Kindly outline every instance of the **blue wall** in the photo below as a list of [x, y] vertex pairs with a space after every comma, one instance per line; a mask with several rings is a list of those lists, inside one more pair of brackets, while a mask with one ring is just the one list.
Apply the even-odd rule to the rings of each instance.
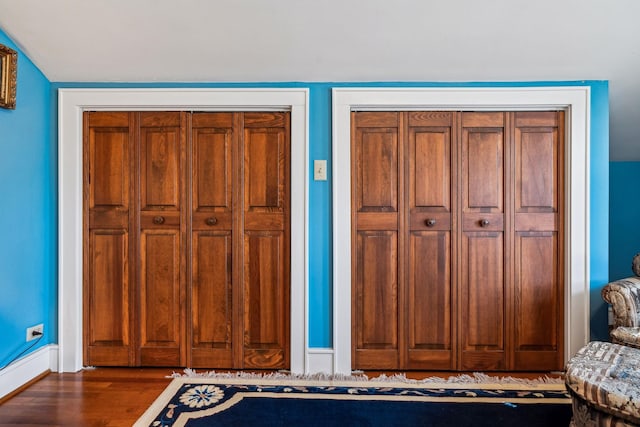
[[610, 265], [609, 280], [616, 280], [633, 275], [631, 269], [631, 261], [633, 256], [640, 251], [640, 200], [638, 196], [638, 184], [640, 180], [640, 162], [610, 162], [610, 212], [609, 235], [610, 247]]
[[[452, 87], [472, 87], [588, 86], [592, 88], [591, 116], [591, 242], [591, 260], [590, 271], [592, 294], [592, 338], [606, 338], [606, 309], [599, 295], [600, 289], [608, 280], [608, 228], [600, 226], [607, 223], [609, 214], [608, 109], [608, 83], [600, 81], [501, 83], [429, 83], [401, 82], [353, 83], [168, 84], [50, 83], [24, 55], [20, 54], [19, 65], [18, 110], [0, 112], [0, 193], [7, 208], [0, 210], [0, 222], [7, 231], [0, 247], [0, 288], [4, 297], [0, 300], [0, 330], [4, 330], [0, 359], [7, 359], [24, 348], [25, 327], [44, 322], [46, 334], [41, 344], [55, 342], [57, 288], [56, 284], [57, 244], [56, 192], [57, 160], [56, 141], [57, 89], [75, 87], [304, 87], [310, 88], [310, 123], [309, 172], [315, 159], [328, 159], [328, 181], [313, 181], [309, 175], [309, 302], [310, 346], [315, 347], [332, 347], [331, 303], [332, 271], [331, 235], [331, 88], [339, 86]], [[4, 34], [0, 32], [0, 43], [14, 47]]]
[[590, 163], [590, 180], [589, 184], [590, 194], [590, 237], [589, 241], [590, 257], [589, 275], [591, 292], [590, 301], [591, 340], [607, 340], [609, 336], [607, 322], [607, 307], [600, 294], [603, 285], [608, 283], [609, 271], [609, 229], [604, 225], [609, 223], [609, 115], [608, 82], [599, 82], [591, 85], [591, 108]]
[[56, 341], [57, 306], [57, 214], [56, 151], [52, 136], [51, 84], [32, 62], [20, 51], [4, 33], [0, 32], [0, 43], [18, 51], [17, 80], [17, 108], [13, 110], [0, 109], [0, 217], [1, 236], [0, 247], [0, 330], [2, 334], [0, 341], [0, 368], [29, 347], [30, 343], [26, 343], [26, 328], [44, 322], [45, 335], [31, 350]]

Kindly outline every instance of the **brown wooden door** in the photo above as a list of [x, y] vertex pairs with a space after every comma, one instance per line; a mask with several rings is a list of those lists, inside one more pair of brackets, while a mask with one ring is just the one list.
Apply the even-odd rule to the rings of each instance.
[[454, 306], [451, 262], [454, 251], [452, 225], [455, 221], [455, 193], [451, 187], [452, 168], [456, 155], [452, 148], [452, 140], [455, 134], [453, 113], [430, 113], [362, 112], [351, 115], [354, 125], [352, 155], [354, 173], [352, 183], [354, 261], [353, 302], [353, 366], [358, 369], [454, 369], [456, 349], [453, 337], [456, 319], [452, 315]]
[[185, 233], [185, 207], [186, 133], [186, 113], [174, 112], [145, 112], [139, 114], [139, 183], [140, 217], [138, 298], [139, 314], [139, 365], [144, 366], [181, 366], [186, 364], [185, 317], [185, 266], [186, 262]]
[[184, 366], [222, 368], [285, 368], [289, 367], [290, 152], [289, 113], [216, 113], [147, 112], [141, 113], [86, 113], [85, 118], [85, 213], [85, 363], [95, 365], [163, 366]]
[[352, 112], [352, 364], [355, 369], [550, 370], [562, 368], [563, 286], [562, 236], [563, 116], [562, 112]]
[[556, 370], [562, 368], [564, 339], [563, 331], [564, 281], [564, 234], [563, 230], [564, 164], [563, 148], [564, 134], [564, 112], [520, 112], [514, 114], [514, 261], [514, 351], [512, 365], [516, 370]]
[[83, 179], [86, 184], [83, 193], [84, 212], [83, 299], [84, 326], [83, 331], [85, 364], [126, 366], [134, 363], [134, 349], [133, 314], [131, 310], [135, 280], [135, 253], [135, 222], [134, 209], [131, 204], [133, 158], [135, 152], [131, 113], [86, 113], [84, 117], [84, 128]]
[[290, 215], [290, 115], [282, 113], [244, 113], [243, 118], [244, 137], [239, 158], [243, 159], [243, 169], [241, 191], [238, 198], [242, 203], [242, 216], [238, 218], [239, 229], [244, 231], [237, 237], [242, 240], [242, 252], [237, 255], [242, 261], [242, 299], [243, 327], [241, 368], [284, 368], [289, 366], [289, 327]]
[[453, 342], [454, 320], [452, 316], [452, 229], [454, 209], [451, 194], [452, 125], [453, 113], [429, 113], [363, 112], [351, 115], [354, 123], [352, 154], [354, 175], [352, 191], [354, 275], [352, 290], [353, 304], [353, 362], [356, 369], [453, 369], [455, 361]]
[[288, 368], [289, 360], [290, 218], [290, 172], [289, 113], [194, 113], [192, 119], [192, 263], [191, 314], [192, 330], [191, 367], [213, 367], [269, 369]]
[[238, 144], [237, 131], [234, 131], [234, 113], [193, 113], [191, 126], [192, 180], [191, 283], [191, 367], [204, 367], [231, 368], [235, 366], [233, 345], [234, 313], [242, 308], [236, 299], [237, 293], [233, 274], [234, 232], [233, 208], [235, 199], [233, 181], [238, 178], [233, 172], [236, 168], [232, 155]]
[[510, 168], [505, 163], [507, 145], [505, 141], [505, 113], [462, 113], [461, 160], [461, 245], [459, 290], [460, 306], [460, 369], [465, 370], [500, 370], [506, 368], [506, 320], [508, 307], [507, 267], [509, 262], [505, 248], [505, 169]]
[[407, 347], [406, 361], [402, 367], [408, 369], [454, 369], [456, 351], [454, 339], [455, 321], [453, 317], [455, 300], [452, 296], [455, 271], [452, 271], [452, 260], [456, 258], [454, 251], [456, 212], [456, 190], [451, 184], [455, 175], [456, 153], [452, 148], [452, 143], [455, 139], [454, 114], [450, 112], [412, 112], [408, 115], [408, 163], [408, 238], [406, 255], [408, 266], [406, 301], [400, 312], [406, 317]]
[[399, 241], [402, 203], [403, 176], [400, 169], [400, 159], [404, 158], [401, 144], [402, 116], [398, 113], [352, 113], [353, 130], [352, 137], [352, 222], [353, 272], [352, 299], [353, 303], [352, 318], [353, 331], [352, 362], [355, 369], [398, 369], [400, 361], [400, 332], [399, 303], [401, 290], [399, 284], [404, 273], [403, 267], [399, 262], [399, 248], [404, 243]]
[[93, 365], [138, 366], [179, 366], [186, 364], [184, 338], [184, 255], [184, 193], [182, 176], [185, 169], [185, 155], [184, 113], [138, 113], [92, 112], [85, 114], [85, 220], [85, 258], [84, 313], [85, 363]]

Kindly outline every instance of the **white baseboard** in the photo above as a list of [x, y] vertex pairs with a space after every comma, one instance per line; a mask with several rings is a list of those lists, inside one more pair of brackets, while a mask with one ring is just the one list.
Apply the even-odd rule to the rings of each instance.
[[9, 394], [48, 370], [57, 371], [58, 365], [58, 346], [55, 344], [49, 344], [31, 353], [0, 371], [0, 398]]
[[308, 363], [307, 368], [308, 366], [307, 373], [310, 374], [322, 373], [329, 374], [334, 374], [334, 350], [331, 348], [309, 348], [307, 351]]

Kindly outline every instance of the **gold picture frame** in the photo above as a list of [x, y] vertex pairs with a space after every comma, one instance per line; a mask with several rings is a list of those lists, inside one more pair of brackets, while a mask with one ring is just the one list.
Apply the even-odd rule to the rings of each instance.
[[17, 66], [17, 51], [0, 44], [0, 108], [11, 109], [15, 109], [16, 107]]

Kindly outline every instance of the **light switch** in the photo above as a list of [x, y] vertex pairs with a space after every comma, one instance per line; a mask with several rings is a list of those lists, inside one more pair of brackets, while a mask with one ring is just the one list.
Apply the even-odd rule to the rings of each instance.
[[326, 181], [327, 179], [327, 174], [326, 170], [327, 166], [327, 161], [325, 160], [314, 160], [314, 180], [319, 181]]

